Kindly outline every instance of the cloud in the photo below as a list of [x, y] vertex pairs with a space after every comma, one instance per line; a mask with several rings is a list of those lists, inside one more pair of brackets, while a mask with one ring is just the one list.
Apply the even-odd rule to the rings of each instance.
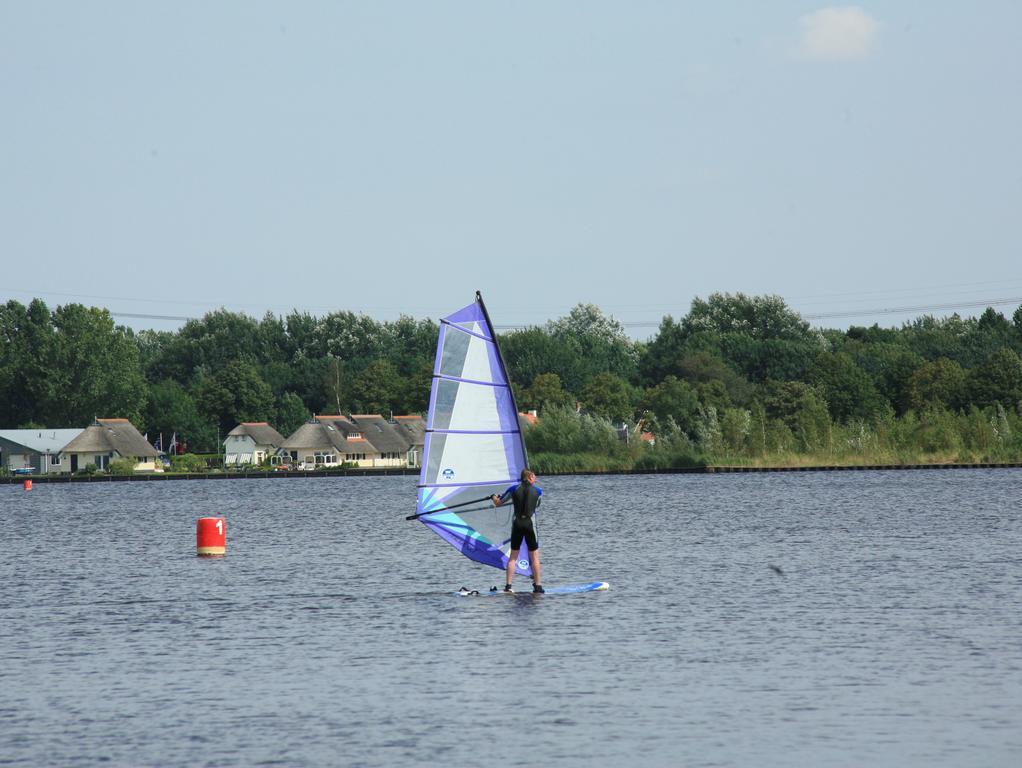
[[801, 36], [798, 53], [801, 57], [813, 59], [836, 60], [859, 59], [869, 57], [878, 39], [879, 24], [859, 6], [842, 6], [825, 8], [799, 18]]

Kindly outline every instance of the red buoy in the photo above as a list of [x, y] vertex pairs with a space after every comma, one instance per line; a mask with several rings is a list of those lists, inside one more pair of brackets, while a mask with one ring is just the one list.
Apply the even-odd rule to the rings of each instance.
[[29, 491], [32, 490], [33, 485], [31, 480], [27, 479], [23, 481], [23, 486], [25, 491]]
[[205, 517], [199, 519], [197, 525], [197, 556], [224, 556], [226, 549], [226, 520], [222, 517]]

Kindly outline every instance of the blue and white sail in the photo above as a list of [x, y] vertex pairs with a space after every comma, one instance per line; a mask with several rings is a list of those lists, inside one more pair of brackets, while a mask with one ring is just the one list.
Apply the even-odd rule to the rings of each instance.
[[[527, 459], [511, 386], [491, 322], [478, 292], [475, 302], [441, 320], [432, 384], [418, 493], [416, 518], [471, 559], [500, 569], [507, 567], [512, 504], [495, 507], [488, 497], [501, 494], [519, 479]], [[527, 558], [520, 558], [516, 571], [530, 576]]]

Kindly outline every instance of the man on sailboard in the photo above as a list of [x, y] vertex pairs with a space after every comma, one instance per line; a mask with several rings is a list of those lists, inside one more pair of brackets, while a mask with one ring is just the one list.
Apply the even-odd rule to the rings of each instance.
[[542, 489], [535, 485], [536, 477], [535, 473], [527, 468], [522, 470], [519, 483], [510, 487], [500, 496], [494, 494], [491, 498], [495, 506], [501, 506], [510, 498], [514, 505], [511, 535], [511, 548], [508, 560], [505, 591], [512, 592], [512, 583], [518, 557], [523, 540], [529, 550], [529, 557], [534, 585], [532, 590], [537, 593], [545, 592], [541, 584], [539, 545], [532, 518], [540, 502]]

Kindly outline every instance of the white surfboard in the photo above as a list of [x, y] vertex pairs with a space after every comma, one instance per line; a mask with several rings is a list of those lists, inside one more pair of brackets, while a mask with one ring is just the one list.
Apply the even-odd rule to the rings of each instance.
[[599, 581], [582, 584], [552, 587], [545, 587], [545, 593], [534, 593], [530, 586], [523, 586], [522, 591], [505, 592], [502, 587], [493, 587], [488, 590], [473, 590], [463, 587], [453, 594], [464, 597], [468, 596], [475, 597], [521, 594], [535, 595], [539, 596], [548, 595], [555, 595], [574, 594], [597, 591], [605, 591], [609, 589], [610, 583]]

